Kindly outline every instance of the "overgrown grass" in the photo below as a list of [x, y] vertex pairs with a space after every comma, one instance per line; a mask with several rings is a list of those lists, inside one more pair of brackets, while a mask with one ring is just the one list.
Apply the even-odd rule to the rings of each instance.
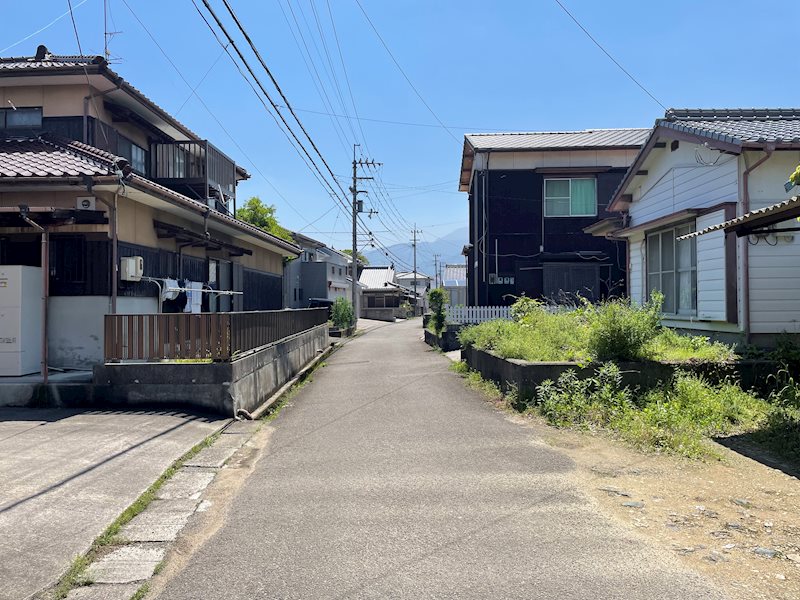
[[554, 311], [534, 300], [521, 297], [512, 308], [513, 321], [491, 321], [463, 329], [460, 334], [462, 344], [493, 352], [503, 357], [534, 361], [569, 361], [581, 364], [611, 360], [651, 360], [669, 362], [727, 362], [737, 357], [731, 346], [712, 341], [705, 337], [684, 335], [659, 326], [660, 298], [656, 297], [644, 306], [631, 305], [627, 300], [613, 300], [596, 305], [586, 304], [575, 309]]
[[61, 600], [66, 597], [70, 590], [76, 587], [90, 585], [91, 581], [87, 577], [87, 568], [97, 557], [100, 551], [107, 546], [126, 543], [118, 536], [121, 529], [148, 506], [156, 497], [158, 491], [182, 466], [186, 462], [197, 454], [204, 448], [213, 444], [220, 434], [215, 433], [196, 445], [170, 465], [152, 485], [143, 493], [120, 515], [110, 524], [102, 534], [95, 539], [87, 552], [75, 558], [67, 571], [55, 586], [52, 597], [55, 600]]

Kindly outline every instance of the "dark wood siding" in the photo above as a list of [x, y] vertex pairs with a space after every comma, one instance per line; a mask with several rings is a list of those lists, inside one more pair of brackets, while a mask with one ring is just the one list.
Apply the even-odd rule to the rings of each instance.
[[282, 276], [267, 273], [245, 268], [243, 272], [243, 310], [247, 311], [260, 310], [274, 310], [283, 308]]
[[[468, 304], [475, 305], [475, 286], [477, 277], [478, 305], [506, 305], [514, 302], [516, 296], [542, 297], [544, 293], [542, 268], [544, 263], [567, 262], [578, 265], [587, 262], [598, 267], [597, 295], [601, 297], [624, 291], [625, 244], [585, 234], [583, 228], [612, 215], [606, 211], [612, 195], [624, 175], [625, 169], [613, 169], [608, 172], [596, 174], [597, 185], [598, 215], [590, 217], [543, 217], [544, 177], [569, 177], [568, 172], [563, 175], [543, 174], [530, 170], [492, 170], [488, 172], [485, 189], [483, 182], [484, 172], [475, 172], [470, 199], [470, 243], [474, 246], [469, 258], [468, 279]], [[514, 278], [514, 284], [488, 284], [490, 274]], [[579, 257], [579, 253], [594, 253], [591, 258]], [[484, 188], [487, 192], [485, 204], [483, 198]], [[477, 259], [477, 271], [474, 264]]]

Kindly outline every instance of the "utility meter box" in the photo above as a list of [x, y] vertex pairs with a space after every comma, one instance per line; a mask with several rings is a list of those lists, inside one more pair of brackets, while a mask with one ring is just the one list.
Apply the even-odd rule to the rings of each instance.
[[141, 280], [143, 275], [143, 257], [139, 256], [134, 256], [132, 257], [125, 257], [121, 258], [121, 279], [124, 281], [128, 281], [137, 282]]

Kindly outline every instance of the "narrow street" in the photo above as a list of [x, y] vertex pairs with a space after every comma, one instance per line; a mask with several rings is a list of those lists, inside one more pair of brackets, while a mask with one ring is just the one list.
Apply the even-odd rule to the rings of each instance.
[[530, 431], [509, 421], [449, 371], [447, 358], [430, 352], [421, 340], [419, 320], [377, 328], [341, 348], [269, 426], [275, 429], [259, 463], [230, 507], [225, 523], [167, 583], [160, 598], [640, 598], [721, 598], [699, 577], [682, 569], [671, 556], [659, 552], [606, 519], [572, 482], [570, 460], [534, 439]]

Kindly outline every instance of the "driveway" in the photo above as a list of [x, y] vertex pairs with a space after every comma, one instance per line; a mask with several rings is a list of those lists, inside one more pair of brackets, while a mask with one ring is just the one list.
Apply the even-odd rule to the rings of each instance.
[[17, 600], [27, 598], [55, 582], [69, 566], [74, 557], [86, 551], [94, 539], [149, 486], [172, 462], [223, 425], [226, 421], [178, 413], [95, 411], [0, 408], [0, 599]]
[[679, 565], [674, 558], [602, 515], [595, 504], [582, 493], [572, 475], [573, 465], [567, 457], [538, 440], [530, 429], [515, 425], [448, 370], [449, 361], [423, 344], [419, 319], [371, 330], [336, 352], [273, 422], [269, 445], [228, 511], [225, 523], [167, 583], [159, 597], [166, 599], [219, 598], [243, 599], [388, 598], [653, 599], [722, 598], [706, 580]]

